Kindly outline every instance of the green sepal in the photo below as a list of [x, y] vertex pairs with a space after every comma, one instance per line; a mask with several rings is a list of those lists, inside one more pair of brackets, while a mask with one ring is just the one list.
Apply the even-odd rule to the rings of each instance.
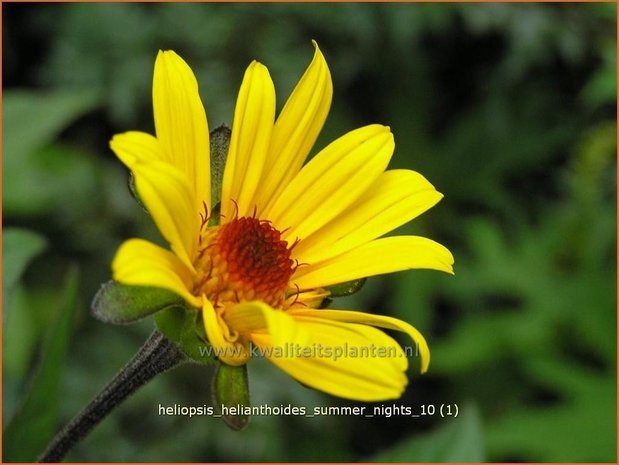
[[247, 369], [246, 365], [238, 366], [231, 366], [224, 363], [219, 363], [213, 378], [213, 383], [212, 390], [215, 409], [222, 417], [227, 426], [236, 431], [240, 431], [246, 428], [249, 423], [249, 416], [242, 413], [235, 415], [223, 411], [222, 407], [226, 407], [226, 409], [234, 409], [250, 407], [250, 401]]
[[109, 281], [103, 284], [95, 296], [91, 307], [93, 316], [103, 322], [117, 324], [127, 324], [146, 317], [154, 313], [173, 307], [184, 306], [184, 301], [180, 296], [168, 290], [156, 287], [124, 285], [114, 281]]
[[160, 312], [155, 315], [155, 321], [160, 332], [179, 347], [183, 353], [189, 357], [192, 361], [202, 364], [212, 364], [217, 361], [207, 341], [202, 322], [200, 312], [196, 309], [185, 306], [179, 307], [171, 307]]
[[[210, 132], [210, 145], [211, 191], [211, 205], [216, 206], [220, 203], [224, 171], [230, 143], [231, 130], [225, 125], [221, 125]], [[211, 218], [215, 218], [217, 215], [211, 215]]]
[[340, 297], [349, 296], [359, 291], [363, 286], [368, 278], [361, 278], [361, 279], [345, 282], [326, 287], [326, 290], [330, 293], [329, 297]]
[[[224, 123], [222, 125], [212, 130], [209, 135], [210, 143], [210, 159], [211, 181], [211, 204], [214, 209], [210, 212], [211, 224], [218, 223], [218, 210], [220, 201], [225, 167], [230, 143], [231, 131]], [[128, 180], [128, 185], [130, 192], [141, 208], [148, 212], [147, 208], [142, 200], [136, 187], [134, 174], [131, 171]]]
[[208, 224], [209, 228], [210, 227], [218, 226], [220, 223], [220, 213], [221, 203], [217, 203], [212, 207]]
[[156, 325], [159, 331], [168, 339], [180, 346], [181, 335], [183, 330], [186, 315], [184, 307], [175, 307], [159, 312], [154, 316]]
[[131, 193], [134, 198], [138, 204], [142, 209], [148, 213], [148, 211], [140, 196], [135, 183], [135, 177], [133, 173], [134, 172], [130, 172], [128, 182], [128, 186]]

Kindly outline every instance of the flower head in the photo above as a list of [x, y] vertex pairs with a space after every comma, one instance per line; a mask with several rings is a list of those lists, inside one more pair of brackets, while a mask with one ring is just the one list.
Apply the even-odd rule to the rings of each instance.
[[[380, 400], [400, 397], [406, 385], [407, 359], [400, 345], [377, 327], [406, 332], [419, 347], [422, 373], [429, 365], [429, 349], [422, 335], [408, 323], [394, 318], [353, 311], [319, 309], [331, 285], [380, 274], [415, 268], [428, 268], [452, 273], [453, 257], [444, 246], [418, 236], [380, 237], [424, 212], [443, 197], [421, 174], [407, 170], [385, 171], [394, 150], [394, 139], [388, 127], [372, 124], [347, 133], [327, 146], [303, 166], [326, 119], [332, 96], [331, 72], [315, 42], [315, 56], [276, 119], [275, 89], [267, 68], [254, 60], [246, 70], [237, 100], [221, 191], [220, 214], [212, 215], [208, 123], [195, 78], [189, 66], [173, 51], [159, 52], [154, 69], [153, 96], [156, 137], [142, 132], [129, 132], [113, 137], [110, 147], [134, 175], [137, 191], [172, 251], [140, 239], [129, 239], [119, 249], [113, 263], [113, 278], [123, 284], [161, 287], [181, 295], [187, 303], [201, 311], [207, 337], [223, 363], [240, 366], [249, 360], [252, 346], [259, 349], [273, 363], [302, 383], [338, 396], [362, 400]], [[341, 351], [344, 346], [357, 349], [356, 356]]]

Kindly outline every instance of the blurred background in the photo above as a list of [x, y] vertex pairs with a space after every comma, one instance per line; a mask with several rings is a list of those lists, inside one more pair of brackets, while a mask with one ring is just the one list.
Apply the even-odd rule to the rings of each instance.
[[[89, 314], [90, 303], [99, 286], [110, 278], [110, 262], [118, 246], [129, 237], [159, 238], [156, 230], [127, 190], [128, 173], [107, 146], [112, 134], [133, 129], [153, 132], [151, 93], [152, 70], [157, 49], [175, 49], [197, 74], [211, 127], [229, 123], [244, 69], [254, 57], [269, 67], [281, 106], [312, 57], [311, 39], [317, 40], [329, 64], [335, 86], [331, 114], [313, 152], [349, 130], [374, 122], [390, 125], [397, 141], [391, 168], [409, 168], [421, 172], [446, 196], [437, 206], [396, 233], [424, 234], [448, 246], [456, 258], [456, 276], [421, 270], [370, 279], [357, 295], [335, 301], [332, 307], [363, 309], [408, 320], [425, 334], [433, 354], [429, 373], [420, 377], [413, 365], [408, 389], [396, 406], [436, 405], [437, 414], [420, 417], [255, 417], [245, 432], [233, 432], [216, 418], [158, 417], [157, 406], [210, 404], [209, 388], [212, 368], [189, 364], [160, 376], [119, 407], [68, 455], [68, 461], [616, 461], [616, 4], [19, 4], [3, 4], [3, 403], [4, 461], [34, 460], [56, 431], [84, 406], [136, 351], [153, 328], [152, 318], [126, 327], [100, 323]], [[252, 403], [303, 406], [359, 405], [304, 388], [262, 360], [255, 360], [249, 369]], [[458, 404], [459, 418], [440, 418], [440, 404]]]

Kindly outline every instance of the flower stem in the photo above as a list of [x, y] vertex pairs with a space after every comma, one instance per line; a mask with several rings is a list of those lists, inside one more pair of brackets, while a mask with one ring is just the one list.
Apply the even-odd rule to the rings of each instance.
[[38, 462], [59, 462], [71, 449], [77, 442], [85, 436], [117, 406], [126, 398], [157, 375], [187, 361], [187, 357], [180, 351], [176, 345], [164, 337], [159, 331], [155, 330], [136, 354], [90, 403], [59, 432], [39, 458]]

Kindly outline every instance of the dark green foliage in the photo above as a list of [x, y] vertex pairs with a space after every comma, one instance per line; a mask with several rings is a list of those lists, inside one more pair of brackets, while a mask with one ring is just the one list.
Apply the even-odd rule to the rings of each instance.
[[58, 427], [58, 416], [60, 404], [63, 397], [61, 393], [61, 383], [66, 356], [70, 341], [73, 318], [75, 312], [78, 283], [76, 269], [69, 271], [64, 287], [62, 307], [58, 309], [52, 323], [46, 332], [42, 352], [42, 356], [30, 384], [30, 388], [5, 430], [3, 437], [4, 441], [3, 459], [8, 462], [33, 462], [44, 449], [48, 442], [53, 438]]
[[[55, 404], [61, 424], [82, 407], [131, 356], [153, 329], [152, 319], [123, 327], [103, 324], [88, 313], [88, 303], [110, 276], [110, 263], [121, 241], [134, 236], [161, 241], [146, 212], [140, 209], [127, 188], [127, 171], [107, 147], [112, 134], [135, 129], [153, 133], [151, 91], [153, 63], [158, 49], [175, 49], [196, 72], [211, 129], [232, 122], [234, 104], [245, 67], [255, 58], [267, 65], [276, 85], [279, 110], [312, 56], [311, 38], [317, 40], [329, 64], [334, 83], [334, 98], [329, 118], [312, 154], [350, 129], [376, 122], [391, 126], [397, 145], [390, 167], [416, 169], [446, 196], [436, 207], [394, 233], [424, 235], [445, 244], [455, 255], [455, 277], [429, 271], [413, 271], [369, 279], [360, 292], [332, 300], [331, 308], [357, 309], [396, 316], [414, 324], [427, 338], [433, 355], [429, 373], [420, 377], [411, 359], [410, 386], [397, 404], [418, 407], [422, 404], [458, 403], [460, 418], [254, 417], [242, 434], [227, 429], [217, 418], [158, 416], [158, 405], [207, 405], [214, 367], [190, 363], [151, 382], [115, 412], [68, 456], [73, 461], [416, 461], [616, 461], [616, 4], [599, 4], [173, 4], [103, 3], [47, 4], [4, 4], [3, 119], [4, 425], [14, 417], [26, 432], [42, 423], [41, 439], [57, 426]], [[15, 416], [30, 385], [35, 393], [49, 353], [48, 333], [67, 298], [62, 278], [74, 262], [79, 262], [78, 312], [72, 335], [57, 335], [69, 346], [66, 361], [56, 360], [65, 396], [58, 402], [55, 388], [40, 397], [40, 421]], [[353, 404], [306, 389], [261, 359], [248, 365], [252, 404], [315, 406]], [[205, 340], [195, 310], [171, 308], [158, 313], [155, 324], [197, 361]], [[4, 456], [32, 460], [39, 445], [5, 429]]]
[[372, 458], [374, 462], [383, 462], [481, 462], [485, 459], [483, 432], [479, 411], [474, 405], [462, 404], [459, 417], [447, 417], [444, 424], [435, 430], [412, 439], [404, 441], [400, 444]]

